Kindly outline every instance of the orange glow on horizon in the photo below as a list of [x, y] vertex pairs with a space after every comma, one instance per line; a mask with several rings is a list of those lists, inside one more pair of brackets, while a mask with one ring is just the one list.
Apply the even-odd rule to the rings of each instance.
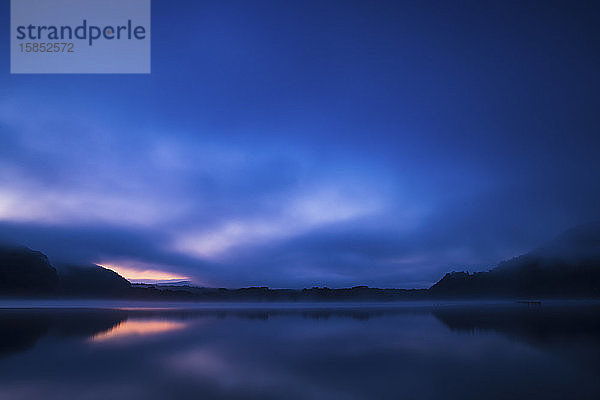
[[97, 342], [106, 341], [114, 339], [154, 334], [181, 329], [187, 326], [184, 322], [161, 320], [125, 320], [107, 331], [97, 334], [92, 337], [92, 341]]
[[189, 277], [184, 276], [165, 271], [150, 269], [142, 269], [105, 264], [97, 264], [100, 266], [111, 270], [117, 273], [129, 281], [166, 281], [185, 280], [189, 280]]

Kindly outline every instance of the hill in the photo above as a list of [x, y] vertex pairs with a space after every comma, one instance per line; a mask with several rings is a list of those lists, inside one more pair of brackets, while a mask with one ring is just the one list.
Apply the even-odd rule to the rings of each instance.
[[127, 296], [131, 285], [128, 281], [113, 271], [96, 265], [78, 266], [71, 265], [54, 268], [50, 263], [46, 255], [23, 246], [11, 245], [0, 245], [0, 296], [17, 297], [102, 297]]
[[79, 296], [108, 297], [122, 295], [126, 294], [131, 287], [131, 283], [114, 271], [95, 265], [79, 266], [73, 265], [59, 266], [59, 272], [60, 292], [67, 296]]
[[431, 295], [446, 297], [540, 297], [555, 298], [600, 297], [600, 222], [578, 227], [565, 232], [544, 246], [521, 256], [502, 262], [495, 268], [487, 272], [470, 273], [464, 272], [454, 272], [446, 274], [442, 279], [430, 288]]
[[40, 252], [32, 250], [26, 247], [9, 245], [0, 245], [0, 294], [9, 295], [31, 294], [36, 295], [46, 295], [55, 293], [58, 289], [58, 277], [56, 269], [52, 267], [46, 256]]

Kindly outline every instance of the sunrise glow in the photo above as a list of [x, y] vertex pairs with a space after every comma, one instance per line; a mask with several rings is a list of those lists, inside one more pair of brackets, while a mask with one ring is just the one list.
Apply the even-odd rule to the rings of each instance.
[[161, 270], [118, 266], [120, 265], [108, 264], [99, 264], [101, 267], [109, 269], [117, 273], [126, 279], [133, 283], [158, 283], [163, 282], [184, 281], [189, 280], [189, 277], [171, 272]]

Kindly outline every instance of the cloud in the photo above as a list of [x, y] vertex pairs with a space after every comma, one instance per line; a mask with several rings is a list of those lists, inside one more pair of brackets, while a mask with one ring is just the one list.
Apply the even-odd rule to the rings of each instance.
[[[244, 285], [244, 279], [233, 278], [238, 267], [250, 269], [254, 266], [236, 258], [236, 250], [288, 242], [324, 227], [362, 219], [384, 212], [389, 199], [379, 177], [371, 170], [348, 166], [343, 159], [328, 158], [325, 169], [322, 162], [305, 147], [276, 144], [229, 143], [210, 136], [197, 138], [184, 134], [131, 132], [125, 137], [98, 124], [75, 120], [64, 123], [52, 113], [40, 115], [37, 124], [31, 124], [24, 115], [4, 113], [0, 124], [6, 133], [2, 140], [6, 145], [0, 168], [0, 239], [20, 242], [48, 253], [55, 262], [104, 263], [127, 269], [161, 271], [206, 284]], [[263, 275], [286, 274], [286, 269], [279, 272], [265, 270]]]
[[321, 226], [350, 220], [381, 211], [381, 201], [369, 193], [363, 193], [360, 197], [350, 195], [351, 190], [336, 189], [330, 188], [321, 190], [315, 189], [292, 199], [284, 199], [276, 215], [269, 215], [247, 220], [230, 220], [223, 222], [214, 229], [196, 234], [190, 233], [177, 237], [173, 245], [173, 249], [202, 258], [210, 258], [217, 257], [237, 246], [260, 245], [268, 242], [285, 240]]

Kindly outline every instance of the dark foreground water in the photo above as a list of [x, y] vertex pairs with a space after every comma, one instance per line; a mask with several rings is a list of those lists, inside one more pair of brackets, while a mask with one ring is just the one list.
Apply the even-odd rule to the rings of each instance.
[[0, 309], [0, 399], [102, 399], [466, 399], [600, 399], [600, 305], [532, 305], [508, 303], [502, 305], [456, 305], [344, 306], [272, 307], [268, 309], [237, 308], [202, 309]]

